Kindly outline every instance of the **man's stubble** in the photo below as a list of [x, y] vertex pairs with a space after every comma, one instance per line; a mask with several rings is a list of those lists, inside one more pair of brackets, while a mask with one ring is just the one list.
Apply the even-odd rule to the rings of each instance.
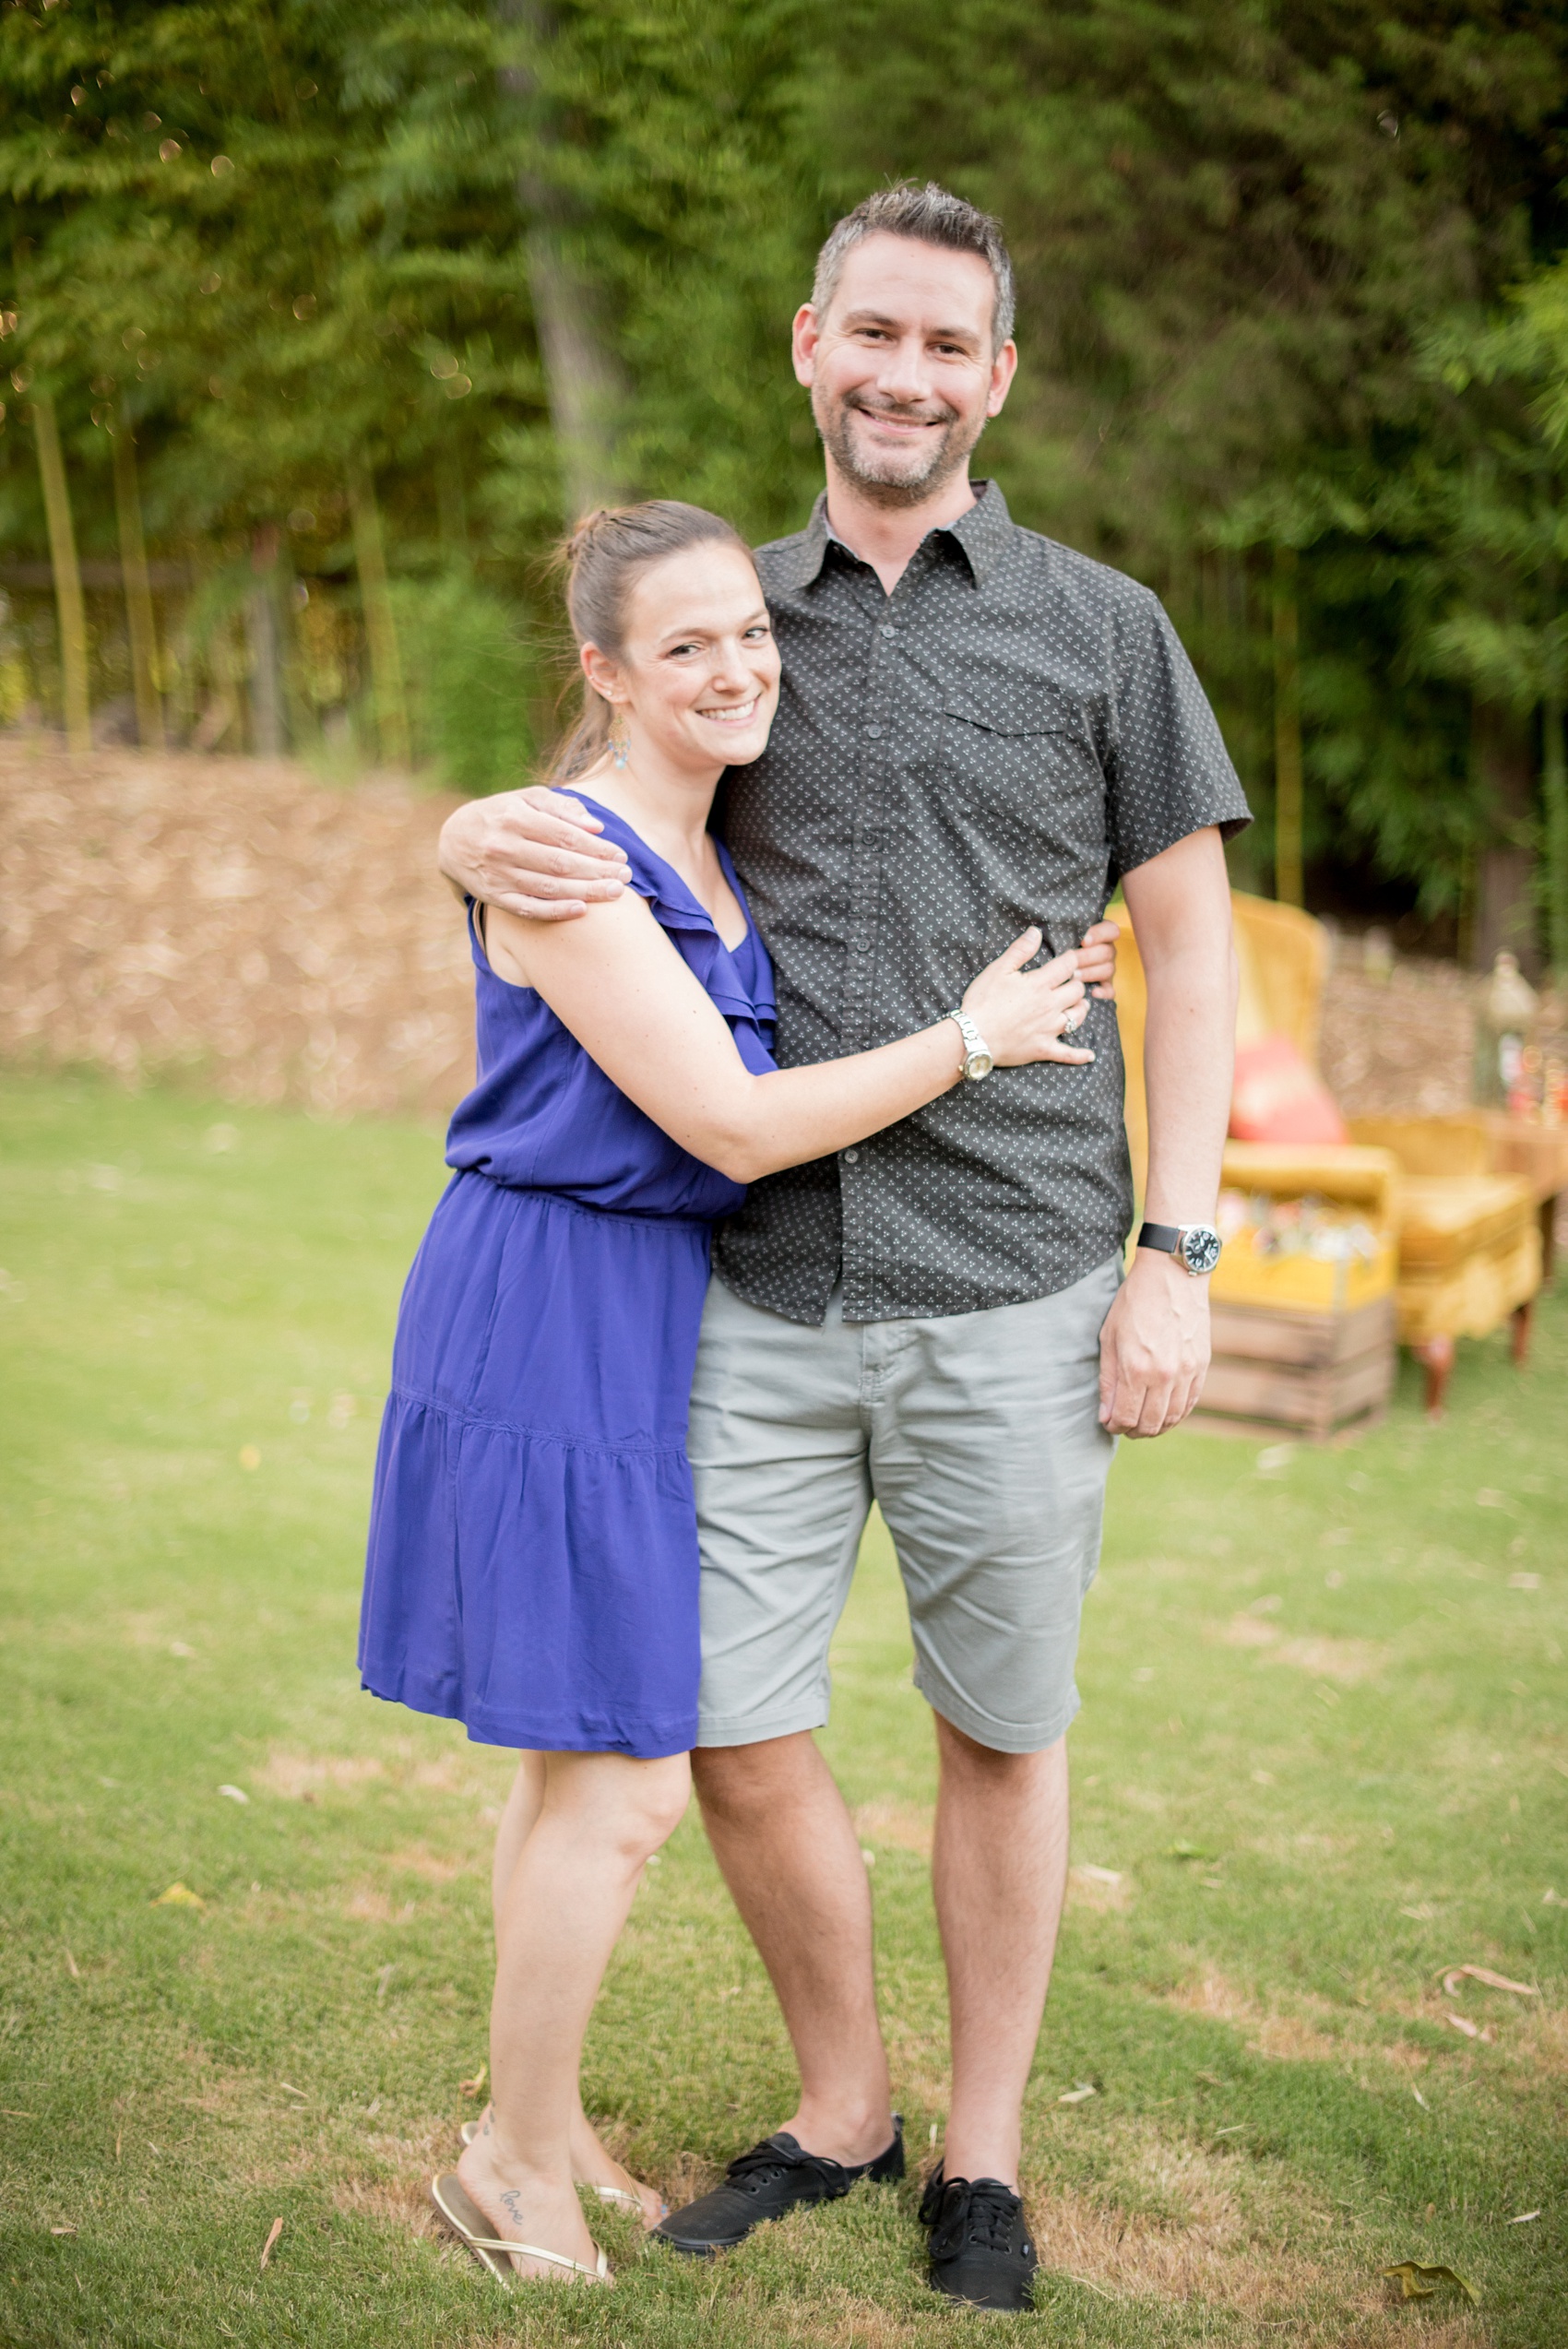
[[922, 421], [944, 421], [946, 429], [928, 445], [923, 463], [915, 470], [896, 469], [896, 461], [890, 457], [884, 467], [867, 464], [853, 441], [848, 415], [853, 407], [863, 413], [877, 413], [874, 406], [850, 398], [832, 401], [814, 388], [813, 411], [822, 443], [838, 471], [871, 503], [893, 508], [911, 507], [927, 501], [964, 468], [988, 421], [983, 412], [969, 429], [959, 412], [943, 404], [917, 411], [888, 407], [884, 412], [918, 415]]

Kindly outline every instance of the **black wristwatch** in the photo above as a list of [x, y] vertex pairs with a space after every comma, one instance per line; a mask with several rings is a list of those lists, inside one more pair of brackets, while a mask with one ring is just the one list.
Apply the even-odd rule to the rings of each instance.
[[1140, 1228], [1136, 1245], [1174, 1255], [1189, 1275], [1196, 1278], [1212, 1273], [1219, 1260], [1223, 1244], [1219, 1233], [1208, 1225], [1176, 1227], [1146, 1222]]

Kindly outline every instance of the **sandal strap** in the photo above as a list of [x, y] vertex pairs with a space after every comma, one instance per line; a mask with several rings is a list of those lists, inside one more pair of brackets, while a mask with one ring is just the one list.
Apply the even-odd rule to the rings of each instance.
[[[600, 2277], [605, 2272], [602, 2267], [591, 2268], [571, 2258], [517, 2241], [481, 2237], [465, 2234], [463, 2239], [472, 2248], [515, 2254], [541, 2260], [586, 2276]], [[606, 2257], [601, 2251], [600, 2260]]]

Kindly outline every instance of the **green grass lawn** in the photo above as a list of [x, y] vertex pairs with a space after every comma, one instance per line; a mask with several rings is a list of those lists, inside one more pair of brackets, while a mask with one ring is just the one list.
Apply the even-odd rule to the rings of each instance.
[[[0, 1708], [0, 2340], [8, 2344], [916, 2344], [995, 2339], [996, 2320], [950, 2313], [922, 2285], [913, 2183], [795, 2218], [715, 2267], [681, 2263], [595, 2209], [620, 2278], [615, 2291], [498, 2290], [424, 2216], [427, 2178], [450, 2159], [486, 2038], [489, 1842], [507, 1758], [359, 1693], [352, 1658], [368, 1478], [399, 1281], [444, 1171], [429, 1134], [121, 1095], [87, 1082], [0, 1082], [4, 1681]], [[1123, 1452], [1113, 1475], [1104, 1570], [1087, 1613], [1074, 1752], [1076, 1878], [1028, 2109], [1027, 2169], [1046, 2269], [1033, 2331], [1054, 2343], [1562, 2342], [1568, 2297], [1567, 1491], [1568, 1309], [1543, 1308], [1533, 1369], [1516, 1376], [1498, 1342], [1462, 1349], [1446, 1423], [1428, 1429], [1408, 1378], [1390, 1422], [1357, 1448], [1317, 1453], [1188, 1434]], [[647, 1879], [593, 2029], [586, 2095], [633, 2165], [681, 2195], [785, 2114], [794, 2094], [788, 2043], [693, 1815]], [[831, 1758], [859, 1814], [878, 1908], [885, 2011], [911, 2147], [923, 2155], [944, 2110], [945, 2012], [925, 1869], [933, 1761], [885, 1539], [873, 1531], [839, 1643]], [[1399, 2307], [1378, 2270], [1403, 2258], [1457, 2268], [1479, 2293]], [[1442, 1975], [1472, 1963], [1537, 1989], [1526, 1998]], [[202, 1904], [156, 1904], [178, 1882]]]

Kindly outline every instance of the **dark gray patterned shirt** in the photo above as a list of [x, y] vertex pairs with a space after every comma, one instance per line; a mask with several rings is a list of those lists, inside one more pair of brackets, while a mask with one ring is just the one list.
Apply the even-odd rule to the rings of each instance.
[[[1250, 813], [1204, 694], [1159, 602], [1127, 576], [1013, 523], [999, 489], [989, 483], [957, 523], [929, 534], [889, 598], [876, 575], [828, 530], [824, 498], [804, 532], [761, 549], [757, 561], [784, 660], [780, 706], [764, 758], [727, 777], [723, 829], [778, 973], [778, 1060], [789, 1067], [874, 1047], [918, 1030], [954, 1007], [979, 969], [1031, 922], [1042, 928], [1047, 958], [1078, 942], [1102, 912], [1117, 878], [1204, 825], [1240, 830]], [[955, 1314], [1058, 1292], [1123, 1247], [1134, 1208], [1123, 1114], [1123, 1066], [1113, 1006], [1095, 1002], [1078, 1038], [1098, 1054], [1087, 1068], [1040, 1062], [961, 1086], [858, 1147], [759, 1181], [716, 1242], [717, 1269], [741, 1297], [799, 1323], [820, 1323], [839, 1276], [849, 1321]]]

